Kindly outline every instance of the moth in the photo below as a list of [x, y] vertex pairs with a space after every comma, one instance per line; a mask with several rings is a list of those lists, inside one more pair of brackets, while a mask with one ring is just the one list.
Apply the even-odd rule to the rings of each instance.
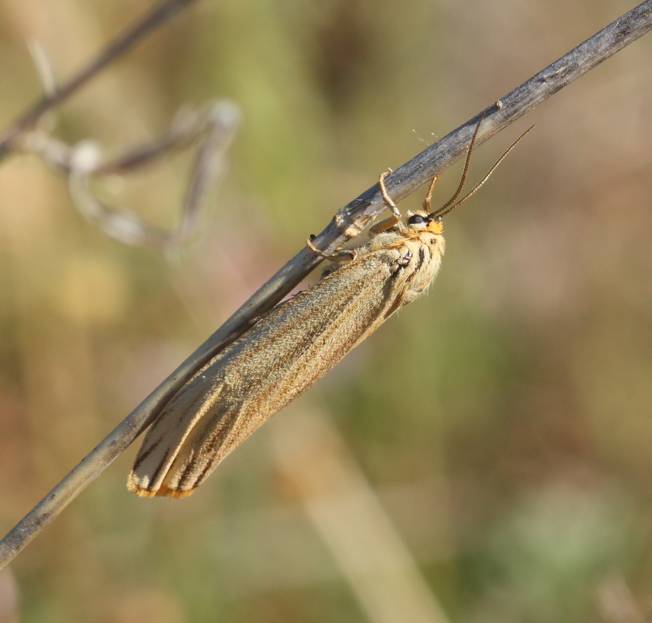
[[307, 244], [315, 252], [333, 262], [333, 269], [315, 284], [276, 306], [237, 339], [212, 358], [171, 398], [147, 433], [127, 481], [127, 489], [142, 497], [166, 496], [180, 498], [191, 494], [227, 456], [272, 416], [326, 373], [400, 309], [425, 293], [437, 275], [445, 252], [442, 217], [471, 197], [488, 179], [492, 173], [528, 130], [513, 143], [472, 190], [460, 198], [468, 170], [473, 146], [479, 127], [478, 123], [471, 138], [461, 179], [453, 197], [437, 210], [431, 211], [431, 198], [437, 177], [433, 178], [421, 211], [403, 217], [387, 192], [384, 181], [387, 171], [380, 176], [379, 182], [383, 198], [393, 216], [371, 228], [369, 240], [364, 244], [329, 255], [321, 252], [308, 240]]

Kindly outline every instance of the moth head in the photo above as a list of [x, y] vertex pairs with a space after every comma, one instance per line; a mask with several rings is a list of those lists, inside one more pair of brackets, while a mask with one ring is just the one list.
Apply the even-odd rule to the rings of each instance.
[[424, 212], [410, 213], [407, 219], [407, 226], [411, 229], [417, 231], [427, 231], [434, 234], [443, 234], [443, 223], [441, 218], [430, 215]]

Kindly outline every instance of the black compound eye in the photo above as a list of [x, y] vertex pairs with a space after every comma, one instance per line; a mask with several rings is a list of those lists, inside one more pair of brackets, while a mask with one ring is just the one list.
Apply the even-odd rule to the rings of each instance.
[[420, 214], [411, 215], [407, 221], [408, 225], [415, 226], [420, 227], [418, 226], [425, 227], [430, 221], [429, 217], [424, 216]]

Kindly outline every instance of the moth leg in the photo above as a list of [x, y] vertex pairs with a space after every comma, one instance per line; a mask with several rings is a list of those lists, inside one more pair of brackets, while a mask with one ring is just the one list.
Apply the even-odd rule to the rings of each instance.
[[372, 226], [368, 231], [372, 234], [377, 234], [382, 233], [388, 231], [397, 226], [400, 221], [396, 216], [392, 215], [392, 216]]
[[332, 253], [326, 253], [317, 248], [312, 241], [315, 235], [310, 235], [306, 241], [306, 246], [312, 251], [324, 259], [335, 262], [349, 261], [356, 258], [356, 251], [352, 249], [337, 249]]
[[391, 211], [395, 220], [392, 226], [397, 225], [400, 232], [404, 232], [407, 229], [402, 220], [402, 216], [396, 204], [390, 196], [385, 185], [385, 179], [389, 174], [393, 172], [390, 167], [379, 176], [379, 187], [385, 204]]
[[427, 193], [424, 199], [423, 204], [423, 209], [426, 213], [430, 214], [432, 210], [431, 211], [432, 196], [438, 177], [436, 174], [432, 179]]

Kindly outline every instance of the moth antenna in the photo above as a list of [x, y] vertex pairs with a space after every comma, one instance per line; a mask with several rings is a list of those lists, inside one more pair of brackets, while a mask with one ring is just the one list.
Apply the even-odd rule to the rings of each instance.
[[[432, 218], [441, 218], [456, 208], [460, 206], [473, 196], [488, 180], [496, 169], [524, 137], [528, 133], [535, 127], [532, 125], [523, 132], [503, 153], [500, 157], [491, 167], [480, 182], [475, 185], [471, 190], [460, 199], [454, 202], [450, 201], [437, 210], [428, 215]], [[469, 159], [470, 153], [467, 156], [467, 165]], [[455, 196], [457, 199], [458, 192]], [[466, 174], [466, 166], [465, 171]]]
[[[482, 116], [476, 125], [467, 149], [464, 167], [457, 189], [451, 198], [442, 206], [434, 212], [430, 213], [431, 217], [448, 208], [452, 204], [453, 204], [463, 190], [470, 164], [470, 160], [477, 135], [481, 124], [485, 116]], [[428, 194], [430, 195], [432, 191], [432, 185]]]

